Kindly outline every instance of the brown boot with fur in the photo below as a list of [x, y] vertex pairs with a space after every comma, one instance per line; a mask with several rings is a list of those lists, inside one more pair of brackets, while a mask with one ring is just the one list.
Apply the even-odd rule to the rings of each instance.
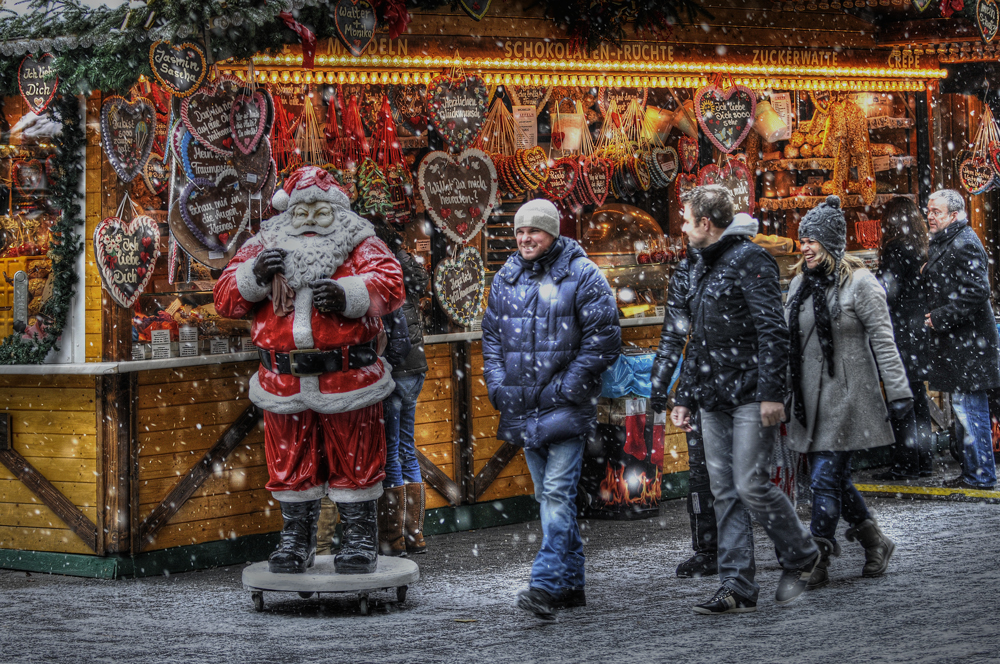
[[405, 508], [405, 486], [399, 486], [384, 489], [382, 496], [378, 499], [379, 547], [381, 555], [397, 557], [406, 556], [407, 550], [403, 535]]
[[423, 532], [425, 513], [425, 487], [423, 483], [406, 483], [406, 513], [404, 530], [406, 550], [410, 553], [424, 553], [426, 549], [426, 543], [423, 536]]

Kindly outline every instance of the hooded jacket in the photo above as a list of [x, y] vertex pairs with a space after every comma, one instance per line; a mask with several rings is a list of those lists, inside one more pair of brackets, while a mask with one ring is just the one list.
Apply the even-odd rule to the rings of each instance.
[[574, 240], [560, 236], [542, 257], [531, 263], [515, 253], [494, 277], [482, 326], [484, 373], [490, 401], [500, 414], [497, 438], [531, 449], [590, 434], [596, 427], [596, 406], [601, 387], [601, 375], [620, 353], [621, 335], [616, 304], [607, 281]]
[[690, 266], [686, 303], [690, 332], [687, 355], [675, 401], [678, 405], [712, 411], [729, 409], [750, 403], [765, 401], [782, 402], [785, 394], [785, 375], [788, 358], [788, 333], [782, 306], [777, 263], [768, 252], [751, 241], [758, 228], [757, 220], [742, 212], [736, 216], [717, 242], [700, 250], [696, 262]]

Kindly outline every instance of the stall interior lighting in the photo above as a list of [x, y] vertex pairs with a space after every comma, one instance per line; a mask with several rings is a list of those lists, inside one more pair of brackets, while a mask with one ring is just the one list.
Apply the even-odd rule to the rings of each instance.
[[[721, 73], [742, 76], [776, 78], [787, 77], [917, 79], [944, 79], [947, 75], [947, 70], [934, 68], [916, 69], [903, 69], [868, 67], [820, 67], [704, 62], [634, 62], [575, 60], [525, 60], [493, 58], [476, 59], [421, 56], [373, 56], [317, 55], [314, 63], [319, 67], [343, 67], [368, 70], [383, 68], [398, 69], [427, 68], [436, 69], [459, 66], [469, 69], [485, 71], [511, 71], [582, 72], [584, 76], [612, 71], [628, 75], [688, 74], [707, 76]], [[255, 66], [302, 67], [302, 55], [287, 53], [276, 55], [259, 54], [253, 58]]]
[[[536, 74], [487, 72], [482, 75], [487, 85], [544, 85], [606, 87], [697, 88], [708, 85], [711, 78], [704, 76], [662, 76], [583, 74]], [[438, 73], [425, 71], [338, 71], [273, 69], [266, 70], [256, 69], [257, 82], [308, 84], [428, 84]], [[753, 89], [861, 91], [893, 92], [925, 90], [925, 82], [917, 80], [831, 79], [763, 77], [732, 77], [735, 83], [745, 85]], [[245, 79], [247, 70], [235, 69], [223, 72]]]

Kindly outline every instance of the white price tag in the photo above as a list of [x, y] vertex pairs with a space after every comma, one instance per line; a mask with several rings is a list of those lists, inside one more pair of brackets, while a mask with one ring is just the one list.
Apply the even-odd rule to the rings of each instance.
[[214, 338], [210, 340], [210, 354], [224, 354], [229, 352], [229, 342], [228, 338]]
[[153, 330], [150, 334], [152, 345], [169, 345], [171, 341], [169, 330]]

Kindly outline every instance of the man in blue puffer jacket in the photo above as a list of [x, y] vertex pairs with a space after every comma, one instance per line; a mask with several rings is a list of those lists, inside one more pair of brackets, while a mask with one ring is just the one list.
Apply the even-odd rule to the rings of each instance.
[[616, 304], [607, 281], [575, 240], [559, 236], [559, 212], [548, 200], [533, 200], [520, 207], [513, 222], [519, 252], [511, 257], [493, 279], [487, 310], [482, 323], [484, 370], [490, 401], [501, 414], [497, 437], [523, 447], [541, 511], [543, 541], [532, 568], [530, 587], [518, 595], [517, 606], [544, 619], [554, 619], [554, 609], [585, 605], [583, 547], [577, 523], [575, 500], [586, 440], [596, 429], [596, 403], [601, 390], [601, 375], [620, 353], [621, 335]]

